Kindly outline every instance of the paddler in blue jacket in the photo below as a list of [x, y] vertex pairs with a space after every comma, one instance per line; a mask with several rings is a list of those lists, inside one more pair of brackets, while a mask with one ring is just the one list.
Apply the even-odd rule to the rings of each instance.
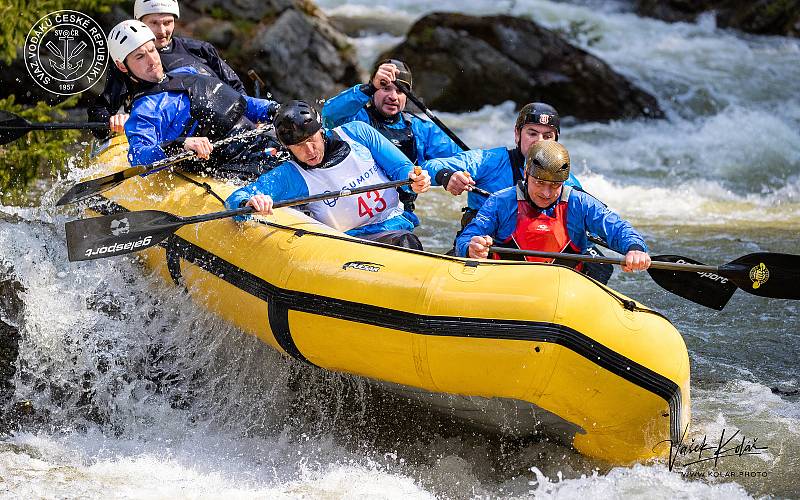
[[165, 74], [155, 45], [153, 32], [140, 21], [128, 20], [118, 24], [109, 33], [109, 52], [118, 69], [129, 77], [134, 92], [132, 113], [124, 126], [129, 143], [128, 158], [131, 165], [149, 164], [185, 150], [196, 152], [199, 159], [213, 159], [200, 167], [215, 174], [228, 172], [254, 177], [264, 172], [265, 166], [272, 158], [268, 151], [277, 144], [265, 134], [243, 141], [233, 142], [213, 154], [211, 142], [255, 128], [254, 122], [269, 122], [278, 106], [277, 102], [245, 96], [215, 77], [199, 74], [194, 67], [184, 67]]
[[[481, 208], [476, 216], [464, 229], [456, 241], [456, 255], [486, 259], [493, 245], [506, 246], [528, 250], [582, 254], [590, 245], [587, 239], [587, 232], [600, 235], [614, 251], [624, 255], [623, 271], [647, 270], [651, 262], [644, 239], [629, 223], [589, 194], [564, 184], [570, 174], [569, 154], [564, 146], [554, 141], [541, 141], [532, 145], [527, 154], [525, 177], [515, 185], [492, 195]], [[530, 261], [549, 261], [541, 258], [526, 257]], [[566, 260], [558, 264], [575, 266]]]
[[[541, 140], [549, 140], [558, 141], [560, 130], [560, 117], [554, 107], [544, 103], [531, 103], [524, 106], [520, 111], [517, 118], [514, 131], [516, 146], [513, 150], [502, 147], [490, 149], [470, 150], [448, 158], [442, 158], [427, 162], [426, 167], [433, 179], [432, 185], [442, 185], [449, 192], [457, 196], [468, 190], [467, 203], [462, 220], [462, 229], [470, 222], [486, 200], [486, 196], [470, 191], [473, 186], [491, 193], [507, 188], [516, 184], [523, 178], [525, 166], [525, 157], [523, 153], [529, 150], [530, 146]], [[571, 173], [565, 184], [581, 188], [581, 184]]]
[[[141, 21], [149, 27], [155, 36], [154, 43], [160, 55], [162, 64], [166, 72], [185, 66], [195, 67], [200, 73], [217, 77], [240, 93], [245, 94], [244, 85], [234, 71], [221, 57], [214, 46], [207, 42], [184, 37], [172, 36], [180, 14], [180, 9], [177, 0], [135, 0], [134, 5], [134, 19]], [[124, 124], [128, 117], [131, 96], [128, 78], [114, 66], [108, 69], [104, 90], [86, 110], [90, 121], [109, 121], [110, 132], [119, 133], [124, 132]], [[108, 131], [95, 131], [95, 135], [102, 140], [108, 135]], [[124, 105], [127, 110], [118, 112]]]
[[[426, 163], [426, 167], [434, 179], [431, 183], [444, 186], [447, 191], [457, 196], [468, 190], [467, 203], [461, 221], [462, 230], [477, 214], [487, 197], [472, 191], [473, 186], [491, 193], [516, 185], [524, 176], [525, 156], [522, 151], [528, 151], [530, 146], [541, 140], [549, 140], [558, 141], [560, 132], [560, 116], [555, 108], [546, 103], [534, 102], [526, 105], [521, 109], [516, 120], [514, 131], [516, 145], [514, 149], [499, 148], [467, 151], [451, 157], [432, 160]], [[613, 266], [604, 264], [590, 263], [583, 266], [583, 272], [606, 284], [613, 274]], [[571, 173], [565, 184], [582, 190], [581, 182]], [[603, 255], [595, 246], [589, 246], [587, 252], [592, 255]]]
[[[354, 121], [332, 129], [323, 129], [319, 113], [310, 105], [302, 101], [291, 101], [280, 106], [274, 122], [278, 140], [291, 151], [292, 158], [258, 178], [255, 182], [232, 193], [225, 203], [230, 209], [251, 205], [259, 213], [268, 215], [272, 213], [273, 202], [305, 197], [313, 194], [349, 189], [409, 178], [414, 181], [409, 187], [415, 193], [425, 192], [430, 186], [430, 176], [424, 171], [415, 175], [413, 163], [386, 138], [373, 128], [362, 122]], [[353, 236], [421, 250], [423, 246], [412, 232], [415, 225], [404, 213], [396, 189], [384, 189], [336, 199], [309, 203], [306, 208], [314, 218], [334, 228]]]
[[[394, 84], [401, 81], [411, 89], [413, 82], [411, 71], [404, 62], [392, 58], [379, 62], [369, 83], [357, 85], [326, 101], [322, 109], [323, 123], [326, 128], [332, 128], [353, 121], [358, 121], [370, 124], [402, 151], [414, 164], [420, 165], [428, 159], [448, 157], [461, 152], [461, 148], [435, 124], [405, 111], [407, 96]], [[416, 195], [402, 191], [400, 195], [405, 208], [409, 212], [413, 212]]]

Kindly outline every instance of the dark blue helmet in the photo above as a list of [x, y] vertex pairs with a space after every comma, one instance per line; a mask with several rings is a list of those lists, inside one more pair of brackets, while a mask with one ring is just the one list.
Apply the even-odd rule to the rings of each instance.
[[311, 105], [303, 101], [294, 100], [280, 105], [273, 122], [277, 138], [284, 146], [288, 146], [298, 144], [309, 138], [322, 128], [321, 118], [317, 110]]
[[394, 64], [398, 68], [399, 72], [397, 76], [396, 80], [404, 83], [408, 86], [409, 90], [413, 88], [413, 81], [411, 71], [407, 64], [402, 61], [395, 59], [386, 59], [379, 62], [375, 67], [373, 74], [373, 78], [376, 72], [380, 66], [384, 64]]
[[516, 122], [515, 130], [520, 130], [524, 125], [532, 123], [550, 126], [556, 129], [556, 141], [560, 132], [560, 118], [557, 110], [553, 107], [545, 103], [535, 102], [526, 105], [521, 109]]

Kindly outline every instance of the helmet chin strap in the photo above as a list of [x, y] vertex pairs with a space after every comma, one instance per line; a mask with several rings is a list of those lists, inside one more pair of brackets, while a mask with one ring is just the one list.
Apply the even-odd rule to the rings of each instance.
[[127, 74], [129, 78], [130, 78], [135, 82], [141, 82], [141, 80], [137, 78], [132, 70], [128, 65], [127, 60], [127, 56], [125, 60], [123, 60], [123, 64], [127, 70]]

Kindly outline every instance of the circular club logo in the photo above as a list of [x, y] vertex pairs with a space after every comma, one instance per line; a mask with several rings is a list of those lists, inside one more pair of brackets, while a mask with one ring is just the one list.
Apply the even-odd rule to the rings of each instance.
[[50, 92], [61, 95], [77, 94], [90, 88], [101, 79], [108, 63], [108, 50], [106, 37], [101, 27], [94, 19], [80, 12], [69, 10], [60, 10], [46, 15], [37, 21], [27, 35], [24, 51], [24, 59], [29, 74], [38, 85]]

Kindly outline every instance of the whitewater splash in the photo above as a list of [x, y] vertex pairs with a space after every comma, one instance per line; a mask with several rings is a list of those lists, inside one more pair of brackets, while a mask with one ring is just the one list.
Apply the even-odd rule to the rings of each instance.
[[[280, 357], [272, 350], [191, 304], [178, 288], [166, 286], [128, 257], [77, 264], [67, 263], [62, 224], [78, 213], [54, 211], [55, 192], [46, 194], [39, 208], [0, 207], [23, 221], [0, 220], [0, 260], [10, 264], [25, 290], [23, 335], [15, 385], [15, 399], [30, 400], [38, 416], [28, 429], [0, 442], [0, 492], [17, 497], [104, 497], [112, 490], [122, 497], [283, 497], [356, 495], [407, 498], [632, 496], [637, 497], [744, 498], [749, 494], [791, 496], [800, 488], [794, 475], [800, 450], [800, 412], [797, 400], [775, 394], [770, 387], [797, 391], [798, 306], [784, 302], [771, 302], [738, 293], [724, 312], [711, 314], [668, 295], [642, 276], [616, 275], [611, 286], [665, 311], [685, 335], [693, 359], [693, 436], [735, 428], [759, 436], [773, 448], [761, 465], [773, 475], [766, 481], [690, 480], [658, 463], [606, 470], [563, 447], [543, 442], [509, 442], [479, 433], [388, 396], [351, 377], [326, 373]], [[662, 245], [673, 245], [692, 255], [734, 255], [763, 249], [798, 252], [796, 235], [800, 225], [800, 104], [791, 84], [800, 78], [797, 40], [746, 36], [717, 30], [709, 17], [697, 23], [666, 24], [625, 13], [625, 2], [461, 1], [402, 0], [383, 7], [370, 1], [322, 0], [328, 14], [391, 17], [408, 26], [427, 11], [448, 9], [467, 13], [528, 15], [554, 29], [584, 19], [600, 41], [586, 48], [657, 96], [669, 120], [574, 124], [566, 119], [562, 136], [585, 188], [647, 230]], [[514, 104], [508, 103], [469, 114], [438, 113], [472, 147], [513, 146]], [[439, 191], [420, 197], [421, 235], [426, 246], [449, 249], [464, 200]], [[400, 41], [394, 33], [372, 33], [354, 40], [367, 67], [378, 53]], [[85, 175], [89, 170], [73, 170], [60, 189]], [[712, 237], [723, 224], [732, 234]], [[755, 227], [760, 237], [746, 238]]]
[[[710, 225], [731, 224], [746, 227], [763, 224], [800, 229], [800, 99], [789, 82], [800, 80], [800, 66], [796, 65], [800, 42], [791, 39], [746, 36], [717, 30], [708, 15], [696, 23], [669, 24], [623, 12], [623, 4], [610, 2], [578, 2], [585, 6], [542, 1], [474, 2], [407, 0], [385, 7], [363, 0], [352, 2], [324, 0], [319, 3], [329, 15], [396, 19], [397, 24], [409, 26], [425, 13], [449, 10], [477, 15], [500, 14], [524, 15], [552, 29], [565, 29], [570, 23], [585, 22], [598, 41], [589, 45], [580, 37], [572, 41], [604, 60], [658, 98], [669, 119], [579, 124], [564, 119], [561, 141], [569, 148], [575, 172], [589, 191], [636, 222], [669, 226], [677, 220], [691, 224]], [[490, 106], [469, 114], [438, 114], [471, 148], [513, 146], [514, 103], [498, 106]], [[380, 52], [390, 49], [397, 37], [370, 33], [354, 39], [361, 61], [374, 61]]]

